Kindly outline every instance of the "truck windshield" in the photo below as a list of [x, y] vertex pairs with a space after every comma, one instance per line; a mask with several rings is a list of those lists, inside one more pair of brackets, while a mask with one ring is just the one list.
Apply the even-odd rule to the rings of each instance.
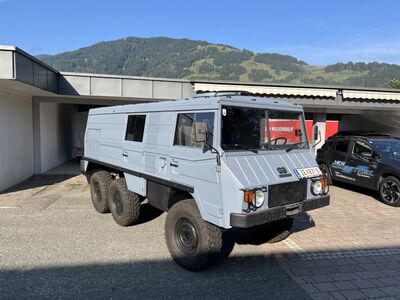
[[222, 106], [222, 129], [221, 146], [223, 150], [230, 151], [238, 150], [245, 151], [272, 150], [283, 149], [288, 151], [293, 149], [302, 148], [309, 148], [308, 144], [303, 115], [303, 113], [294, 111], [271, 110], [255, 108], [232, 106]]

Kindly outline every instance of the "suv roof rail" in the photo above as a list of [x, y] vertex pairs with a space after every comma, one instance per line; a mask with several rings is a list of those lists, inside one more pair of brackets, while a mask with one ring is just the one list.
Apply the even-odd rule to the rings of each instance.
[[365, 137], [369, 137], [374, 136], [379, 137], [377, 136], [388, 137], [392, 137], [390, 134], [386, 133], [379, 133], [371, 131], [341, 131], [331, 136], [331, 138], [338, 137], [354, 136]]

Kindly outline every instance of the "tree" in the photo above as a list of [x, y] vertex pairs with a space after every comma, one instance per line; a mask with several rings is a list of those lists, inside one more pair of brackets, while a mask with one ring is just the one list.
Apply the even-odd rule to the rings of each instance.
[[400, 89], [400, 79], [392, 79], [388, 81], [387, 86], [388, 88], [399, 89]]

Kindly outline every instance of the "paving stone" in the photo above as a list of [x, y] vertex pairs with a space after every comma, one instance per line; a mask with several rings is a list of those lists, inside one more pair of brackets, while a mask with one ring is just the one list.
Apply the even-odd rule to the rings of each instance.
[[320, 293], [313, 293], [309, 295], [315, 300], [336, 300], [336, 298], [329, 293], [327, 292], [324, 292]]
[[337, 282], [333, 282], [333, 286], [334, 284], [338, 289], [338, 290], [342, 291], [343, 290], [349, 290], [356, 289], [357, 287], [349, 281], [339, 281]]
[[369, 298], [373, 298], [382, 297], [386, 296], [383, 292], [376, 288], [370, 288], [366, 289], [361, 289], [359, 290]]
[[340, 291], [341, 295], [342, 293], [346, 299], [364, 299], [366, 298], [364, 294], [358, 290], [347, 290], [345, 291]]
[[325, 292], [336, 291], [339, 289], [332, 284], [333, 283], [326, 282], [324, 283], [314, 283], [314, 286], [321, 292]]
[[300, 286], [308, 293], [319, 293], [319, 290], [311, 284], [301, 284]]
[[397, 286], [388, 286], [386, 287], [382, 287], [378, 289], [387, 295], [390, 296], [400, 296], [400, 288]]

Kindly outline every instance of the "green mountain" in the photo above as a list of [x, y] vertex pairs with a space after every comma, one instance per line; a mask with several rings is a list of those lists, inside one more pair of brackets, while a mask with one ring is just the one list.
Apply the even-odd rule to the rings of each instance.
[[98, 43], [94, 45], [76, 50], [55, 55], [38, 55], [39, 59], [61, 71], [82, 72], [170, 78], [204, 79], [286, 83], [358, 86], [367, 87], [387, 87], [389, 80], [400, 77], [400, 65], [372, 62], [374, 63], [341, 63], [325, 66], [312, 66], [291, 56], [272, 53], [257, 53], [247, 50], [241, 50], [230, 46], [186, 39], [174, 39], [161, 37], [153, 38], [142, 38], [131, 37], [123, 39]]

